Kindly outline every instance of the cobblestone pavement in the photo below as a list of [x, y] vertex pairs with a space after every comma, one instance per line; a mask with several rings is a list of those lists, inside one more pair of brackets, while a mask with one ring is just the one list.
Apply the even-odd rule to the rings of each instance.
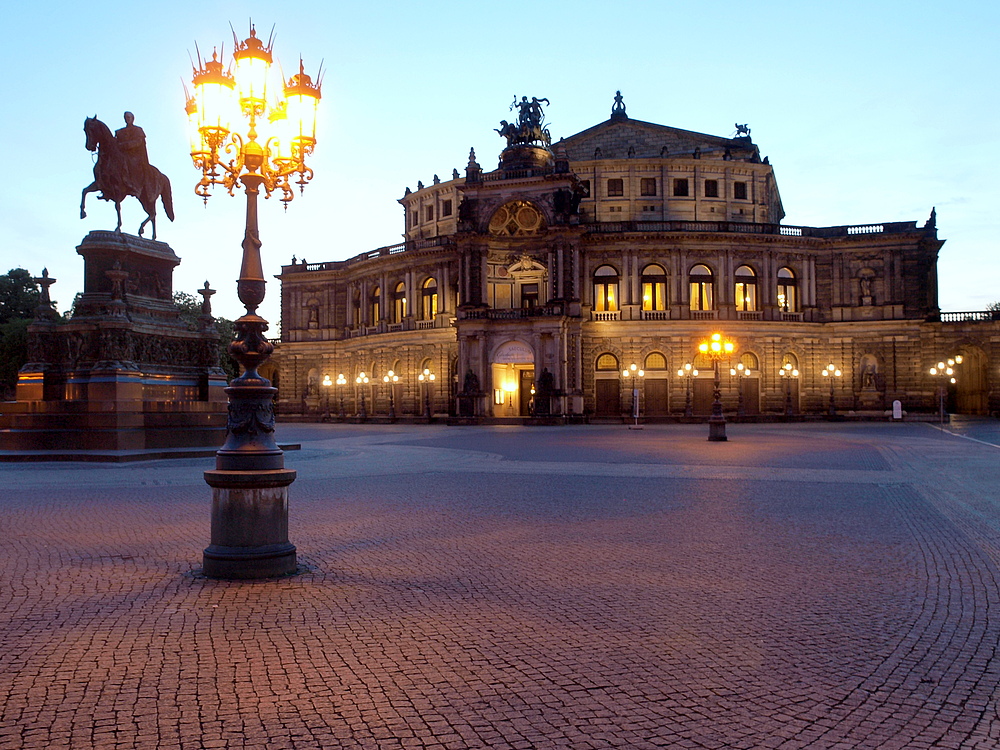
[[926, 424], [730, 425], [728, 443], [708, 443], [705, 425], [545, 428], [279, 425], [280, 440], [303, 444], [285, 459], [300, 475], [291, 488], [291, 535], [305, 573], [267, 582], [218, 582], [196, 574], [209, 536], [209, 489], [200, 476], [211, 458], [110, 465], [5, 464], [0, 473], [0, 748], [304, 749], [309, 748], [581, 748], [963, 748], [983, 750], [1000, 748], [1000, 512], [998, 431], [984, 422], [973, 441]]

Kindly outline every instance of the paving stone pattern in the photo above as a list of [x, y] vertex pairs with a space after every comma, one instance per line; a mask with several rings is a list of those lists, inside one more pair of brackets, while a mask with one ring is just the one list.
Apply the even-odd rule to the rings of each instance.
[[200, 477], [212, 459], [113, 465], [0, 465], [0, 748], [154, 748], [159, 749], [460, 748], [964, 748], [1000, 748], [1000, 521], [998, 447], [958, 437], [924, 425], [731, 425], [729, 443], [707, 443], [704, 426], [517, 428], [279, 425], [280, 439], [303, 442], [285, 461], [300, 474], [291, 488], [291, 532], [304, 572], [288, 579], [260, 582], [213, 582], [197, 573], [208, 537], [210, 491]]

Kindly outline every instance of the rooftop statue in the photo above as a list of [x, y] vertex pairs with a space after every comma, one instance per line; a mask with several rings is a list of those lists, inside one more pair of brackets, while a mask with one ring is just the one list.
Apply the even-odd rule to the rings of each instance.
[[530, 101], [524, 95], [519, 103], [515, 97], [510, 107], [511, 112], [517, 107], [518, 117], [516, 124], [502, 120], [500, 128], [494, 130], [507, 139], [508, 147], [515, 145], [540, 143], [547, 147], [552, 143], [549, 131], [544, 126], [544, 118], [542, 110], [542, 103], [549, 104], [549, 99], [532, 97]]
[[141, 237], [147, 223], [152, 223], [152, 238], [156, 240], [155, 204], [157, 199], [161, 199], [167, 217], [173, 222], [174, 217], [169, 179], [148, 162], [144, 130], [134, 124], [134, 115], [130, 112], [124, 112], [125, 126], [114, 133], [101, 121], [94, 117], [85, 119], [86, 149], [97, 152], [97, 160], [93, 171], [95, 180], [82, 191], [80, 213], [81, 219], [86, 218], [85, 200], [88, 193], [100, 191], [99, 199], [114, 202], [118, 219], [116, 231], [121, 231], [121, 204], [127, 196], [137, 197], [148, 217], [140, 225], [138, 233]]

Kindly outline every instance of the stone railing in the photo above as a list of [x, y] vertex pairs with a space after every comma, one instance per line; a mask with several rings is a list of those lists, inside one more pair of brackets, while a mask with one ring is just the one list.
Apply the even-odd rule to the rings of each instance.
[[413, 240], [382, 247], [363, 253], [342, 261], [331, 261], [319, 263], [297, 263], [282, 267], [282, 273], [297, 273], [338, 270], [357, 263], [402, 253], [433, 248], [454, 246], [455, 241], [453, 236], [440, 236], [426, 239]]
[[610, 233], [641, 232], [645, 233], [666, 232], [700, 232], [754, 234], [774, 234], [793, 237], [809, 237], [828, 238], [877, 233], [896, 233], [926, 230], [916, 228], [916, 222], [892, 222], [877, 224], [835, 226], [831, 227], [815, 227], [789, 226], [772, 223], [693, 221], [608, 221], [601, 222], [585, 218], [582, 222], [591, 233]]
[[526, 308], [493, 309], [489, 308], [460, 311], [459, 318], [470, 320], [478, 319], [499, 320], [514, 320], [538, 317], [548, 317], [563, 316], [565, 307], [560, 303], [554, 303], [545, 305]]
[[983, 322], [1000, 320], [1000, 310], [987, 310], [983, 311], [951, 312], [942, 312], [940, 315], [940, 321], [944, 323], [975, 322]]

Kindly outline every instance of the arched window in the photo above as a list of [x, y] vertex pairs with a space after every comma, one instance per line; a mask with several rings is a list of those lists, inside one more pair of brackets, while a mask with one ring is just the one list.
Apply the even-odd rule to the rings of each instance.
[[373, 325], [379, 323], [380, 319], [381, 305], [381, 294], [380, 287], [375, 286], [371, 292], [370, 301], [370, 321]]
[[618, 310], [618, 298], [619, 276], [617, 270], [611, 266], [605, 265], [598, 268], [594, 274], [594, 311], [599, 312], [614, 312]]
[[352, 303], [353, 311], [353, 318], [352, 320], [354, 327], [361, 325], [362, 303], [360, 292], [356, 292], [353, 297]]
[[666, 370], [667, 366], [666, 359], [662, 353], [657, 352], [653, 352], [648, 354], [644, 362], [644, 370], [652, 371], [661, 370]]
[[407, 314], [407, 305], [405, 285], [402, 281], [396, 285], [393, 296], [394, 312], [393, 323], [401, 323]]
[[692, 268], [689, 275], [690, 310], [699, 311], [713, 310], [715, 305], [714, 292], [714, 279], [712, 271], [707, 266], [699, 264]]
[[422, 286], [422, 320], [433, 320], [438, 312], [438, 290], [435, 278], [429, 277], [424, 282]]
[[608, 353], [603, 353], [596, 359], [596, 371], [612, 371], [617, 372], [619, 370], [618, 359], [614, 354]]
[[666, 272], [660, 265], [652, 264], [645, 267], [641, 272], [642, 295], [642, 310], [647, 311], [661, 311], [666, 309]]
[[752, 371], [757, 371], [759, 368], [759, 360], [757, 356], [751, 352], [743, 352], [740, 356], [740, 363], [743, 364], [745, 369]]
[[735, 302], [737, 310], [747, 312], [757, 310], [757, 278], [752, 268], [746, 265], [742, 265], [736, 269], [735, 276]]
[[784, 267], [778, 270], [777, 299], [778, 308], [782, 312], [798, 312], [799, 303], [797, 290], [798, 282], [793, 271], [790, 268]]
[[781, 363], [781, 367], [785, 370], [785, 365], [791, 365], [791, 369], [798, 369], [798, 360], [795, 354], [788, 352], [783, 355]]

